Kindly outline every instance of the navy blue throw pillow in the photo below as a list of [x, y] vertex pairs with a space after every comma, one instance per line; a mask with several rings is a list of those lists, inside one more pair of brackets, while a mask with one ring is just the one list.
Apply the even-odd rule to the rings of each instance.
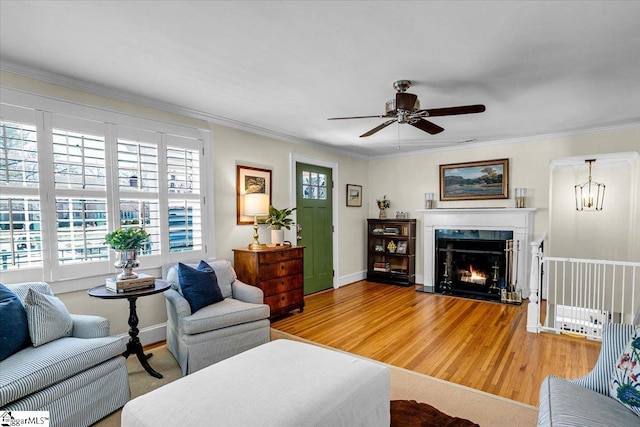
[[29, 332], [26, 311], [18, 296], [14, 292], [4, 285], [0, 284], [0, 362], [17, 352], [29, 344]]
[[207, 306], [225, 300], [217, 283], [217, 277], [213, 269], [205, 262], [202, 260], [196, 269], [181, 263], [178, 264], [178, 276], [181, 290], [184, 297], [188, 302], [191, 308], [192, 313], [196, 312], [200, 309]]

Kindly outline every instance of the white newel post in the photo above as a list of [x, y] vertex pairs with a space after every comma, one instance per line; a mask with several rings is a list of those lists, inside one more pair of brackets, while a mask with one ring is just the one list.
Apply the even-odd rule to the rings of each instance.
[[529, 299], [527, 317], [527, 332], [535, 333], [539, 333], [540, 329], [540, 297], [541, 273], [543, 258], [543, 252], [542, 245], [548, 234], [544, 233], [538, 240], [531, 242], [531, 267], [529, 285]]

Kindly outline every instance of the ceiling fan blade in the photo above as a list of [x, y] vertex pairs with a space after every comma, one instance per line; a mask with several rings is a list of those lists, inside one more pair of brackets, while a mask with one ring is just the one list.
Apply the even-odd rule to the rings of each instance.
[[359, 136], [362, 137], [366, 137], [370, 136], [379, 131], [383, 129], [396, 121], [398, 119], [393, 119], [389, 120], [376, 127], [365, 133]]
[[414, 121], [409, 122], [409, 124], [430, 134], [437, 134], [445, 130], [441, 127], [431, 122], [421, 118]]
[[426, 113], [425, 117], [426, 116], [432, 117], [439, 116], [458, 115], [462, 114], [479, 113], [484, 112], [486, 109], [484, 105], [478, 104], [476, 105], [472, 105], [452, 107], [443, 108], [427, 109], [419, 110], [415, 113]]
[[396, 103], [395, 105], [397, 110], [405, 110], [412, 111], [414, 108], [418, 97], [414, 94], [404, 92], [400, 93], [396, 93]]
[[381, 118], [390, 117], [386, 115], [371, 115], [369, 116], [361, 116], [343, 117], [339, 117], [329, 118], [326, 120], [335, 120], [354, 119], [373, 118]]

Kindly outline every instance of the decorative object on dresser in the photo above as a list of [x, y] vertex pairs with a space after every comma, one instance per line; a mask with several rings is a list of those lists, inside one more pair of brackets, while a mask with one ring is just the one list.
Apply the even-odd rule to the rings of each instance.
[[243, 282], [260, 288], [264, 293], [264, 303], [269, 305], [271, 310], [271, 318], [287, 313], [297, 308], [302, 312], [304, 308], [303, 246], [278, 246], [276, 247], [268, 247], [262, 250], [234, 249], [234, 267], [239, 279]]
[[258, 249], [266, 246], [266, 244], [261, 244], [259, 241], [258, 226], [258, 216], [267, 216], [269, 211], [269, 195], [258, 193], [250, 193], [243, 196], [244, 204], [244, 213], [247, 215], [252, 215], [254, 218], [254, 223], [253, 227], [254, 231], [253, 236], [253, 242], [248, 245], [249, 248], [254, 249]]
[[283, 228], [290, 230], [291, 225], [293, 224], [293, 220], [289, 217], [296, 208], [285, 208], [281, 210], [277, 209], [270, 205], [268, 217], [266, 218], [265, 222], [271, 229], [271, 243], [277, 245], [284, 245], [284, 232]]
[[492, 160], [460, 163], [440, 165], [440, 201], [465, 200], [508, 199], [509, 159]]
[[367, 280], [377, 282], [408, 286], [415, 284], [415, 255], [416, 233], [416, 219], [368, 219], [368, 259]]
[[385, 209], [390, 207], [390, 201], [386, 198], [385, 194], [382, 199], [377, 199], [376, 202], [379, 209], [379, 218], [381, 219], [385, 219], [386, 217], [386, 211]]

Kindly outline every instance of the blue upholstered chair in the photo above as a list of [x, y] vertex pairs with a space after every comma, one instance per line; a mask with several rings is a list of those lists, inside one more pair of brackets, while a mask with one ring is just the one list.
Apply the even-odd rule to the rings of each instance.
[[[42, 282], [5, 285], [18, 296], [23, 305], [28, 305], [29, 331], [32, 337], [25, 347], [0, 362], [0, 413], [7, 411], [50, 411], [50, 426], [88, 426], [123, 406], [131, 398], [125, 359], [122, 354], [126, 349], [125, 340], [120, 337], [109, 336], [109, 320], [99, 316], [69, 314], [63, 304], [54, 295], [48, 284]], [[57, 321], [51, 308], [45, 305], [49, 301], [62, 307], [61, 321]], [[57, 338], [50, 332], [57, 327], [63, 335]], [[25, 302], [31, 288], [30, 299]], [[63, 328], [59, 329], [57, 323], [63, 324]], [[40, 334], [48, 336], [41, 340]], [[43, 304], [38, 308], [37, 301]]]
[[609, 387], [615, 365], [640, 322], [640, 306], [632, 325], [608, 323], [603, 325], [602, 347], [596, 364], [590, 373], [577, 379], [569, 380], [553, 376], [549, 376], [544, 379], [540, 389], [538, 427], [557, 426], [574, 426], [578, 427], [597, 426], [602, 427], [609, 426], [613, 427], [622, 426], [640, 426], [640, 417], [619, 402], [610, 396]]
[[[177, 265], [173, 264], [163, 267], [163, 278], [172, 284], [172, 288], [164, 292], [167, 310], [167, 346], [181, 367], [183, 375], [187, 375], [219, 361], [270, 341], [270, 310], [268, 305], [263, 304], [263, 294], [262, 290], [239, 281], [230, 262], [226, 260], [213, 260], [207, 262], [215, 272], [223, 300], [192, 312], [189, 302], [182, 295], [180, 282]], [[198, 263], [186, 264], [195, 268]]]

